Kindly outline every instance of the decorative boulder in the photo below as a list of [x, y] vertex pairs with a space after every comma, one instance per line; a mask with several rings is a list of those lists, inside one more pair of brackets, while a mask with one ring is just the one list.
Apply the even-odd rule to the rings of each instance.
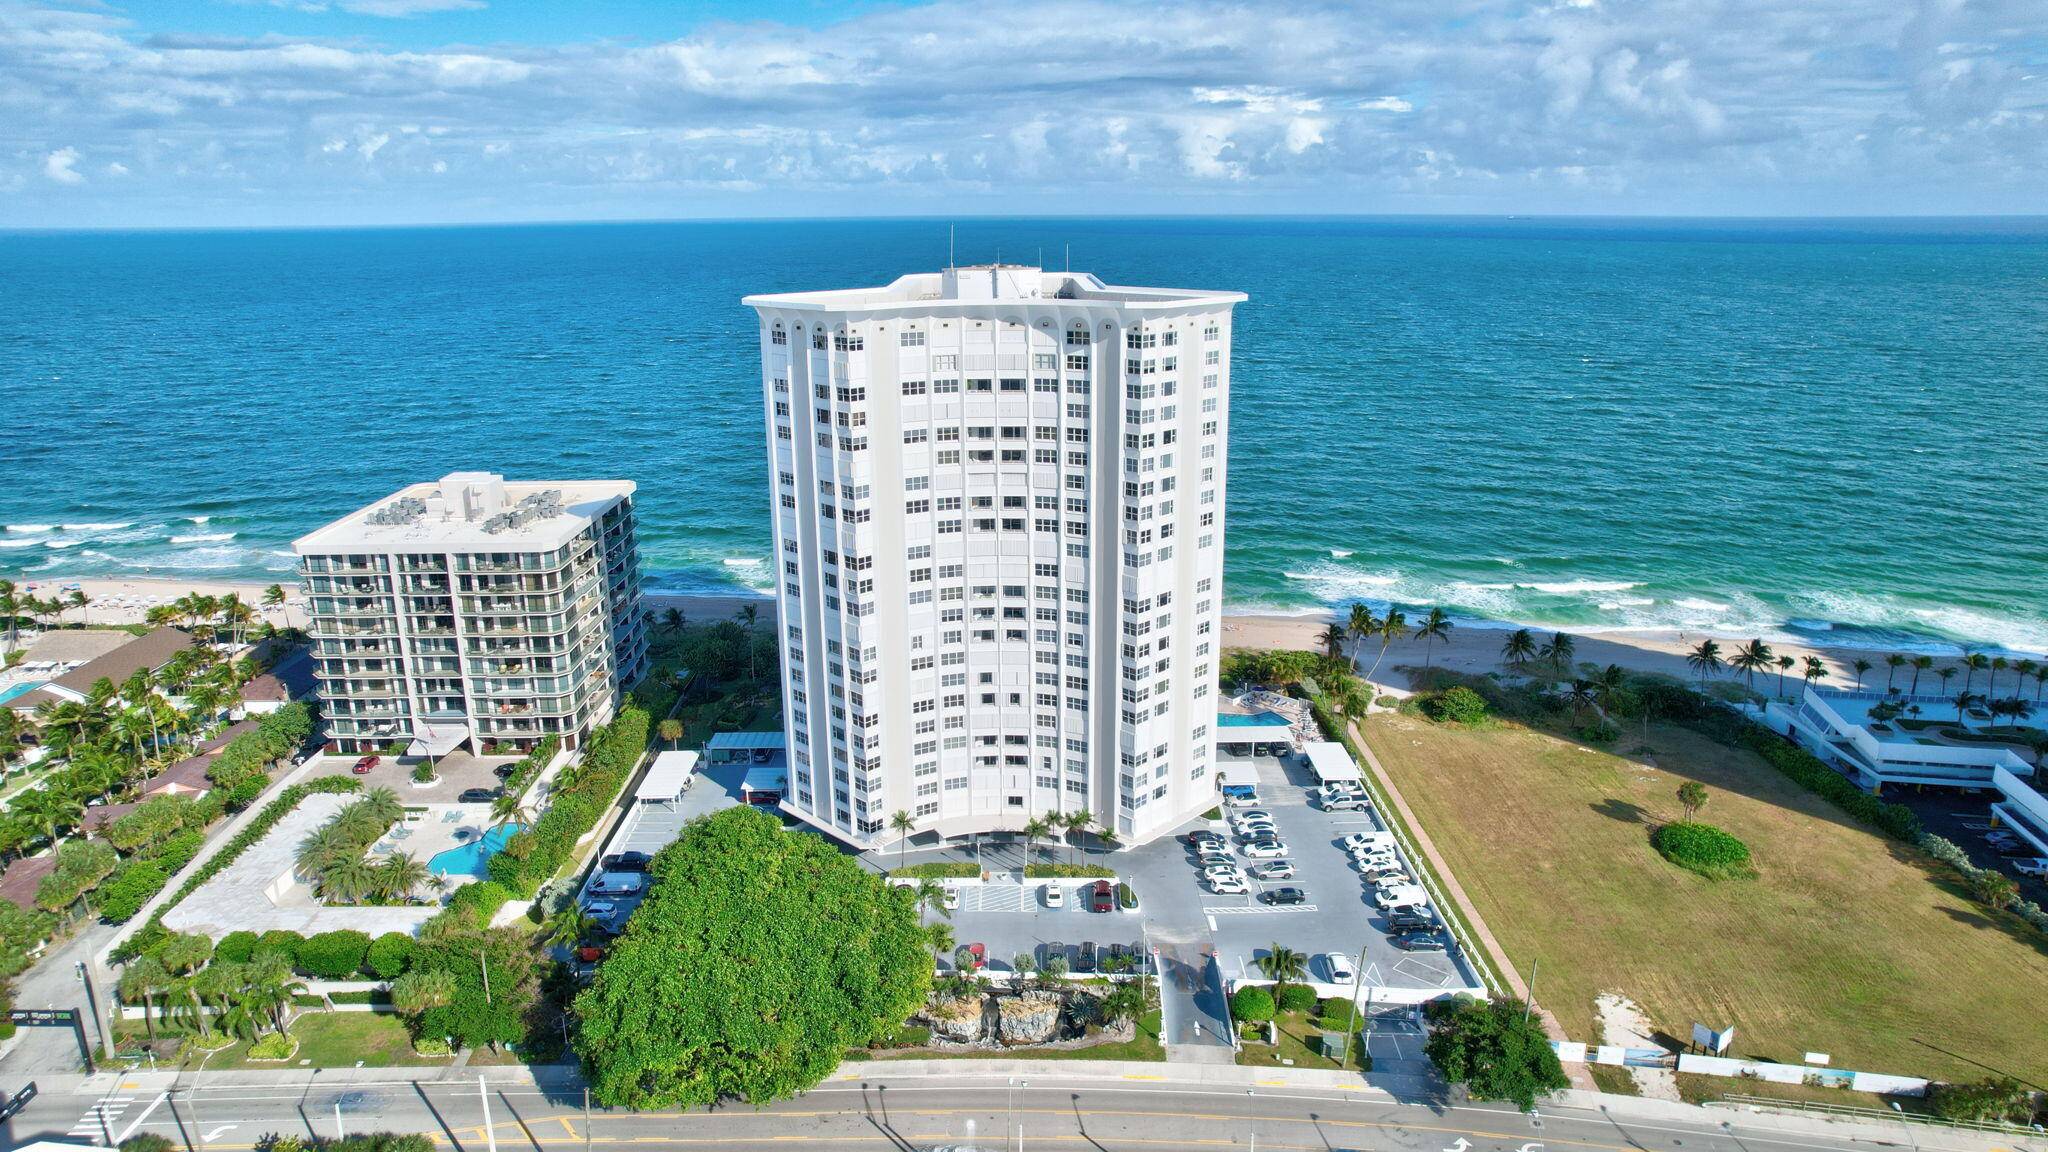
[[930, 1007], [926, 1013], [935, 1039], [959, 1043], [972, 1043], [981, 1039], [983, 1031], [983, 1004], [980, 997], [968, 997], [963, 999], [942, 1000]]
[[1057, 993], [1036, 991], [998, 999], [999, 1038], [1006, 1046], [1044, 1043], [1057, 1038], [1062, 1009], [1062, 999]]

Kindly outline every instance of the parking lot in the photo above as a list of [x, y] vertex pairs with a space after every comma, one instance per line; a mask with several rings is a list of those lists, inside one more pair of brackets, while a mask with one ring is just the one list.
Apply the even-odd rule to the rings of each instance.
[[318, 770], [324, 773], [352, 773], [366, 789], [390, 788], [407, 804], [454, 804], [464, 791], [472, 789], [496, 789], [502, 782], [494, 770], [501, 766], [518, 763], [518, 757], [480, 757], [457, 751], [435, 761], [437, 780], [433, 785], [419, 785], [412, 782], [412, 773], [425, 759], [412, 757], [380, 756], [377, 763], [365, 773], [353, 773], [353, 766], [362, 758], [350, 755], [322, 754]]
[[609, 930], [617, 931], [638, 905], [644, 893], [610, 894], [594, 891], [603, 874], [602, 858], [635, 851], [651, 857], [679, 837], [682, 827], [691, 820], [740, 803], [740, 786], [748, 767], [738, 764], [700, 764], [681, 800], [672, 802], [633, 800], [631, 809], [623, 816], [604, 847], [599, 867], [592, 868], [578, 900], [587, 908], [609, 904], [612, 910], [597, 917]]
[[[994, 971], [1007, 971], [1019, 953], [1041, 960], [1048, 946], [1058, 942], [1071, 960], [1082, 940], [1101, 948], [1113, 942], [1171, 946], [1186, 961], [1211, 951], [1223, 977], [1259, 979], [1257, 959], [1277, 944], [1311, 956], [1310, 979], [1333, 982], [1325, 954], [1342, 953], [1355, 968], [1362, 951], [1366, 960], [1359, 979], [1361, 988], [1403, 991], [1405, 998], [1480, 985], [1454, 943], [1445, 952], [1409, 952], [1392, 944], [1383, 918], [1340, 842], [1349, 833], [1384, 831], [1371, 811], [1328, 812], [1310, 803], [1314, 782], [1304, 761], [1293, 756], [1252, 760], [1258, 776], [1259, 808], [1270, 813], [1296, 874], [1285, 880], [1250, 879], [1244, 894], [1222, 895], [1206, 890], [1185, 833], [1209, 827], [1230, 835], [1226, 825], [1197, 820], [1170, 837], [1113, 853], [1083, 852], [1082, 859], [1112, 868], [1136, 890], [1141, 906], [1135, 911], [1089, 912], [1078, 897], [1090, 881], [1021, 881], [1026, 847], [1016, 837], [987, 838], [978, 853], [956, 846], [909, 850], [909, 860], [975, 859], [995, 877], [989, 884], [961, 884], [951, 920], [958, 944], [982, 943]], [[1261, 899], [1266, 890], [1297, 887], [1307, 894], [1303, 904], [1277, 907]], [[1030, 856], [1033, 862], [1065, 862], [1069, 851], [1042, 845]], [[895, 868], [899, 854], [888, 849], [869, 856], [879, 869]], [[1059, 907], [1049, 907], [1043, 894], [1046, 883], [1065, 889]], [[1257, 864], [1232, 850], [1241, 866]]]
[[2039, 903], [2048, 903], [2048, 883], [2018, 871], [2014, 864], [2035, 859], [2036, 854], [2029, 848], [2007, 857], [1984, 838], [1991, 829], [1990, 805], [1999, 799], [1999, 794], [1991, 790], [1975, 792], [1932, 788], [1921, 790], [1895, 787], [1887, 798], [1908, 805], [1921, 820], [1927, 831], [1951, 841], [1964, 850], [1976, 866], [1999, 871], [2018, 882], [2021, 897]]

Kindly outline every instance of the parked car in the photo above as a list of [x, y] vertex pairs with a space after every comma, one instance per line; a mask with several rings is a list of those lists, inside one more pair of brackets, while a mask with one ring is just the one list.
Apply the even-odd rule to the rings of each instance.
[[1253, 866], [1250, 871], [1252, 875], [1263, 880], [1293, 879], [1297, 873], [1294, 865], [1289, 860], [1272, 860]]
[[495, 776], [502, 780], [507, 780], [518, 768], [517, 762], [495, 766], [492, 770]]
[[1217, 894], [1244, 894], [1249, 891], [1248, 884], [1240, 877], [1211, 877], [1206, 879], [1206, 883], [1210, 892]]
[[471, 788], [463, 791], [459, 794], [458, 800], [462, 803], [490, 803], [499, 798], [502, 793], [502, 789], [480, 788]]
[[1271, 821], [1273, 817], [1270, 811], [1262, 809], [1246, 809], [1231, 812], [1229, 819], [1232, 824], [1240, 825], [1257, 821]]
[[1447, 948], [1446, 942], [1435, 931], [1415, 931], [1395, 936], [1393, 942], [1397, 947], [1410, 952], [1444, 952]]
[[1095, 972], [1097, 959], [1096, 946], [1094, 942], [1085, 940], [1079, 944], [1073, 970], [1076, 974], [1086, 974]]
[[1376, 881], [1386, 876], [1406, 874], [1403, 868], [1397, 860], [1389, 858], [1378, 862], [1358, 861], [1358, 867], [1363, 879], [1367, 881]]
[[1199, 846], [1206, 843], [1221, 844], [1228, 842], [1222, 834], [1212, 830], [1203, 829], [1191, 832], [1184, 838], [1192, 846]]
[[648, 854], [638, 851], [629, 851], [603, 857], [600, 870], [610, 872], [628, 872], [645, 873], [650, 869], [652, 857]]
[[970, 971], [977, 972], [986, 967], [986, 946], [980, 942], [971, 942], [966, 947], [970, 962]]
[[1400, 866], [1399, 856], [1391, 851], [1368, 851], [1353, 854], [1351, 858], [1353, 864], [1362, 871], [1366, 871]]
[[2029, 859], [2015, 860], [2013, 864], [2014, 870], [2022, 875], [2037, 877], [2048, 877], [2048, 858], [2035, 857]]
[[1352, 983], [1356, 977], [1356, 971], [1350, 959], [1342, 953], [1332, 952], [1323, 955], [1321, 961], [1332, 983], [1345, 984]]
[[947, 885], [942, 887], [941, 901], [944, 908], [950, 911], [958, 909], [960, 902], [960, 890], [955, 886]]
[[1393, 848], [1393, 837], [1384, 831], [1371, 833], [1355, 833], [1344, 836], [1340, 841], [1341, 846], [1348, 851], [1356, 852], [1360, 850], [1378, 847]]
[[1202, 875], [1204, 879], [1230, 878], [1241, 881], [1245, 878], [1243, 871], [1236, 864], [1215, 864], [1204, 869]]
[[1375, 889], [1414, 885], [1413, 879], [1405, 873], [1398, 870], [1386, 870], [1374, 874], [1365, 878], [1365, 882]]
[[1058, 884], [1048, 883], [1042, 886], [1041, 895], [1045, 907], [1056, 909], [1064, 906], [1064, 888]]
[[1122, 942], [1112, 942], [1107, 948], [1105, 956], [1105, 969], [1113, 971], [1125, 968], [1124, 960], [1128, 956], [1132, 956], [1130, 950]]
[[1089, 911], [1096, 913], [1107, 913], [1114, 908], [1114, 887], [1108, 879], [1098, 880], [1091, 886], [1089, 896]]
[[1237, 829], [1240, 840], [1245, 841], [1261, 838], [1276, 837], [1279, 832], [1277, 825], [1270, 821], [1259, 821], [1243, 825]]
[[1234, 855], [1226, 848], [1219, 845], [1203, 846], [1196, 854], [1196, 864], [1204, 866], [1215, 863], [1230, 862], [1235, 859]]
[[1305, 904], [1307, 897], [1306, 891], [1298, 887], [1286, 886], [1265, 891], [1261, 896], [1265, 903], [1276, 906]]
[[643, 877], [640, 873], [618, 872], [604, 872], [592, 883], [591, 890], [595, 894], [626, 895], [640, 891], [644, 885]]
[[376, 767], [381, 763], [381, 758], [376, 755], [365, 755], [356, 761], [351, 769], [354, 774], [366, 774]]
[[1434, 911], [1425, 906], [1403, 909], [1390, 912], [1386, 917], [1389, 931], [1401, 931], [1417, 929], [1433, 929], [1438, 926]]
[[1370, 807], [1368, 802], [1362, 795], [1343, 795], [1345, 796], [1327, 797], [1322, 801], [1322, 808], [1326, 811], [1365, 811]]
[[1064, 962], [1067, 956], [1066, 947], [1062, 942], [1055, 940], [1047, 942], [1044, 946], [1040, 961], [1041, 968], [1056, 957]]
[[1258, 859], [1268, 859], [1284, 857], [1288, 850], [1286, 843], [1276, 840], [1262, 840], [1245, 845], [1242, 851], [1246, 857]]
[[617, 905], [609, 901], [595, 901], [586, 905], [584, 909], [585, 914], [595, 919], [606, 919], [614, 915], [618, 910]]
[[605, 953], [605, 948], [595, 945], [585, 945], [577, 948], [577, 958], [584, 963], [594, 963], [602, 959]]
[[1387, 885], [1378, 887], [1373, 896], [1374, 903], [1383, 911], [1391, 911], [1397, 908], [1423, 906], [1427, 905], [1427, 895], [1420, 887], [1413, 885]]

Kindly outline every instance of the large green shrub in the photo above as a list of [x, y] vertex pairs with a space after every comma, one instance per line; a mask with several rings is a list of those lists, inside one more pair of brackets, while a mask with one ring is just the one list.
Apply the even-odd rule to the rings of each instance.
[[390, 932], [377, 937], [368, 948], [364, 966], [369, 973], [383, 980], [391, 980], [404, 973], [414, 950], [414, 939], [403, 932]]
[[2032, 1095], [2027, 1087], [2009, 1078], [1999, 1077], [1961, 1084], [1937, 1083], [1928, 1086], [1927, 1101], [1931, 1111], [1942, 1119], [1970, 1122], [1994, 1122], [2014, 1124], [2029, 1124], [2033, 1117]]
[[134, 917], [148, 900], [152, 898], [168, 883], [169, 874], [154, 862], [143, 860], [132, 860], [119, 867], [109, 880], [96, 891], [95, 900], [100, 915], [108, 922], [121, 924]]
[[1753, 875], [1748, 848], [1741, 840], [1719, 828], [1705, 823], [1680, 821], [1661, 826], [1652, 834], [1652, 842], [1657, 851], [1673, 864], [1712, 879], [1744, 878]]
[[341, 980], [355, 976], [361, 968], [370, 945], [370, 937], [364, 932], [353, 930], [336, 930], [316, 934], [305, 939], [296, 949], [297, 967], [309, 975], [320, 979]]
[[259, 936], [254, 949], [254, 954], [271, 953], [279, 953], [296, 966], [300, 947], [305, 943], [305, 938], [295, 931], [276, 929], [264, 932]]
[[1485, 720], [1488, 714], [1487, 702], [1475, 690], [1459, 685], [1425, 696], [1418, 705], [1428, 718], [1439, 723], [1473, 724]]
[[911, 891], [887, 883], [818, 837], [788, 835], [774, 817], [740, 806], [692, 822], [657, 858], [647, 897], [575, 1006], [581, 1025], [576, 1045], [595, 1095], [608, 1105], [639, 1108], [707, 1105], [731, 1098], [762, 1104], [808, 1089], [835, 1069], [849, 1048], [866, 1046], [892, 1035], [925, 1000], [934, 969]]
[[1523, 1002], [1512, 998], [1482, 1001], [1462, 996], [1430, 1002], [1423, 1009], [1430, 1028], [1424, 1051], [1449, 1083], [1465, 1085], [1474, 1099], [1514, 1101], [1524, 1112], [1533, 1109], [1537, 1097], [1569, 1087], [1558, 1057], [1538, 1021], [1528, 1017]]
[[1276, 1002], [1278, 1010], [1292, 1012], [1307, 1012], [1316, 1007], [1317, 999], [1315, 990], [1305, 985], [1290, 983], [1279, 987], [1277, 991]]
[[1242, 1022], [1262, 1023], [1274, 1019], [1278, 1008], [1272, 992], [1267, 987], [1256, 985], [1247, 985], [1238, 989], [1232, 996], [1230, 1002], [1231, 1015], [1236, 1020]]
[[99, 841], [72, 840], [64, 843], [58, 850], [56, 868], [41, 880], [35, 896], [35, 904], [45, 911], [60, 912], [94, 889], [119, 866], [119, 856], [110, 845]]
[[597, 824], [637, 766], [647, 745], [650, 720], [646, 712], [629, 705], [610, 723], [594, 731], [587, 742], [580, 762], [562, 772], [552, 803], [533, 828], [521, 832], [487, 862], [489, 877], [519, 898], [532, 899], [540, 885], [552, 877], [568, 859], [577, 841]]
[[512, 898], [512, 894], [501, 884], [487, 880], [465, 885], [458, 889], [449, 900], [441, 916], [453, 920], [458, 920], [473, 928], [484, 928], [504, 904]]

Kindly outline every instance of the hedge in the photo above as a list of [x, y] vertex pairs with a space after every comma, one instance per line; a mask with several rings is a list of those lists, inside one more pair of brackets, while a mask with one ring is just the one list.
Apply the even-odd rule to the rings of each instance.
[[1037, 863], [1027, 865], [1025, 871], [1026, 878], [1087, 878], [1100, 879], [1113, 878], [1117, 875], [1113, 869], [1099, 865], [1078, 865]]
[[267, 784], [267, 769], [300, 747], [312, 732], [313, 722], [310, 707], [303, 702], [294, 702], [262, 717], [257, 728], [234, 738], [207, 769], [208, 778], [229, 793], [230, 803], [246, 790], [250, 781], [261, 781], [256, 794]]
[[413, 937], [401, 932], [389, 932], [378, 937], [369, 945], [364, 962], [364, 971], [381, 979], [389, 980], [403, 974], [410, 960], [415, 944]]
[[560, 742], [559, 736], [549, 735], [543, 739], [517, 763], [503, 783], [507, 795], [521, 795], [559, 750]]
[[1478, 693], [1467, 687], [1460, 685], [1424, 697], [1419, 706], [1428, 719], [1441, 723], [1473, 724], [1485, 720], [1488, 714], [1487, 702]]
[[1242, 1022], [1264, 1023], [1273, 1019], [1276, 1013], [1276, 1004], [1272, 993], [1265, 987], [1257, 985], [1247, 985], [1238, 989], [1230, 998], [1230, 1009], [1233, 1019]]
[[145, 930], [160, 927], [162, 916], [230, 864], [244, 851], [263, 837], [307, 796], [322, 793], [352, 793], [360, 790], [361, 784], [350, 775], [330, 775], [304, 781], [283, 790], [238, 833], [202, 864], [152, 916]]
[[647, 745], [650, 722], [648, 713], [629, 704], [614, 720], [591, 733], [580, 762], [563, 773], [568, 783], [560, 789], [535, 826], [516, 835], [504, 850], [490, 857], [487, 866], [490, 879], [518, 898], [528, 899], [568, 861], [577, 841], [596, 826], [635, 770]]
[[356, 930], [335, 930], [316, 934], [305, 939], [295, 951], [299, 969], [316, 978], [334, 980], [346, 979], [356, 975], [364, 963], [371, 941], [369, 934]]
[[1279, 987], [1275, 1002], [1280, 1010], [1292, 1012], [1306, 1012], [1316, 1008], [1318, 998], [1314, 989], [1302, 984], [1290, 984]]
[[970, 862], [939, 861], [913, 864], [890, 870], [888, 875], [894, 878], [918, 879], [978, 878], [981, 871], [978, 866]]
[[502, 885], [494, 881], [483, 881], [462, 886], [450, 897], [444, 910], [439, 916], [468, 918], [472, 927], [481, 928], [488, 926], [490, 920], [505, 903], [512, 899], [512, 893]]
[[278, 953], [291, 962], [295, 970], [299, 967], [299, 955], [306, 938], [295, 931], [280, 929], [263, 932], [257, 939], [253, 954]]
[[228, 963], [241, 964], [249, 962], [255, 952], [259, 937], [255, 932], [244, 930], [238, 930], [229, 933], [217, 942], [215, 952], [216, 960]]
[[133, 918], [169, 881], [171, 875], [155, 862], [137, 859], [123, 864], [96, 892], [98, 911], [104, 920], [117, 924], [124, 923]]

